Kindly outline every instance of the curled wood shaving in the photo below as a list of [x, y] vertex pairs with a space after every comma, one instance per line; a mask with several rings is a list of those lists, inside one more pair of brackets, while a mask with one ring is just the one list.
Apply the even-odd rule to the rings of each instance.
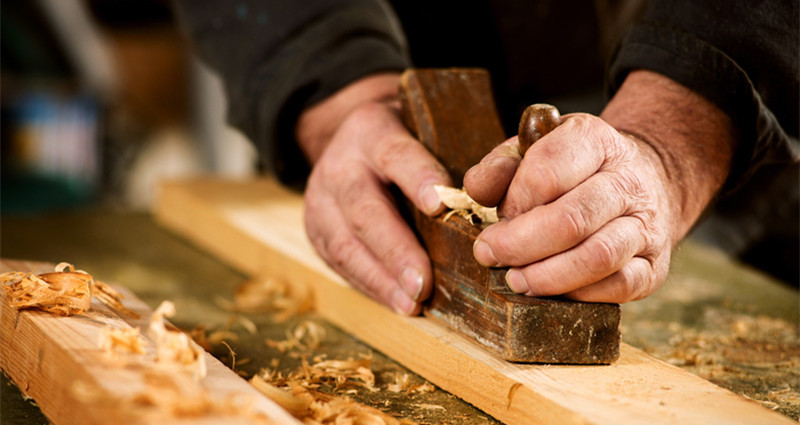
[[427, 381], [421, 384], [412, 384], [410, 375], [406, 373], [398, 374], [400, 373], [394, 375], [394, 381], [386, 386], [386, 390], [395, 393], [405, 392], [406, 394], [415, 393], [427, 393], [435, 391], [435, 387]]
[[118, 328], [105, 327], [101, 329], [100, 338], [100, 349], [111, 355], [120, 353], [131, 354], [141, 354], [145, 353], [143, 346], [143, 340], [140, 334], [140, 329], [128, 327]]
[[[441, 185], [435, 185], [434, 188], [443, 204], [452, 210], [445, 215], [445, 221], [454, 214], [456, 214], [470, 221], [474, 224], [479, 224], [486, 225], [496, 223], [498, 219], [496, 208], [490, 208], [482, 206], [469, 197], [465, 190]], [[476, 217], [479, 221], [478, 223], [474, 222]]]
[[170, 317], [175, 314], [175, 305], [169, 301], [163, 301], [150, 318], [149, 332], [157, 347], [157, 362], [169, 365], [174, 365], [192, 371], [195, 379], [203, 378], [206, 374], [206, 367], [203, 349], [193, 341], [189, 336], [182, 332], [169, 330], [166, 326], [165, 316]]
[[302, 418], [308, 415], [310, 404], [309, 400], [305, 400], [294, 396], [290, 393], [280, 389], [267, 382], [263, 377], [256, 375], [249, 380], [250, 384], [263, 394], [275, 402], [295, 417]]
[[280, 405], [294, 416], [308, 424], [337, 425], [343, 424], [388, 425], [412, 425], [416, 423], [407, 419], [398, 420], [375, 408], [358, 403], [346, 396], [336, 396], [320, 392], [305, 385], [301, 379], [286, 381], [279, 379], [280, 384], [274, 384], [267, 381], [275, 378], [275, 374], [267, 374], [266, 377], [257, 375], [252, 378], [250, 382], [255, 388]]
[[326, 335], [324, 327], [313, 321], [308, 320], [304, 320], [297, 325], [292, 331], [286, 330], [286, 339], [282, 341], [275, 341], [267, 338], [266, 344], [273, 348], [277, 348], [279, 351], [284, 352], [295, 349], [306, 350], [312, 350], [318, 348], [320, 344], [325, 338]]
[[121, 301], [122, 295], [105, 283], [96, 280], [89, 274], [81, 270], [76, 270], [72, 264], [62, 262], [57, 265], [54, 272], [37, 275], [32, 273], [16, 272], [11, 272], [0, 274], [0, 281], [11, 306], [16, 309], [37, 309], [66, 316], [84, 313], [90, 309], [92, 295], [111, 308], [132, 317], [138, 318], [137, 314], [126, 308]]
[[337, 389], [345, 387], [349, 385], [353, 385], [375, 391], [375, 377], [370, 367], [371, 361], [369, 357], [356, 360], [326, 360], [320, 361], [306, 368], [306, 372], [311, 379], [318, 378], [321, 380], [328, 380], [334, 382], [328, 382], [334, 384]]
[[271, 277], [262, 276], [244, 283], [236, 289], [233, 302], [222, 299], [218, 300], [224, 308], [234, 311], [246, 313], [257, 313], [274, 312], [276, 320], [280, 322], [299, 313], [313, 310], [313, 300], [311, 288], [300, 280], [290, 283], [282, 279]]

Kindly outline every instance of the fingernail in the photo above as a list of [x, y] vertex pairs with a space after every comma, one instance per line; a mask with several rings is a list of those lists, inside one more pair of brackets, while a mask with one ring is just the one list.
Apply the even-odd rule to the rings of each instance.
[[422, 290], [423, 282], [423, 278], [420, 272], [416, 269], [412, 267], [406, 267], [401, 275], [401, 281], [405, 289], [407, 295], [411, 297], [411, 300], [418, 301]]
[[392, 293], [391, 300], [391, 306], [399, 313], [406, 315], [410, 315], [414, 309], [416, 305], [414, 301], [408, 296], [402, 288], [398, 288]]
[[513, 292], [518, 293], [526, 293], [529, 289], [525, 278], [521, 271], [513, 268], [508, 270], [505, 277], [506, 282], [508, 286]]
[[440, 207], [441, 201], [438, 194], [432, 185], [426, 185], [421, 189], [420, 194], [421, 205], [423, 210], [426, 214], [432, 214], [436, 212]]
[[498, 267], [500, 264], [493, 252], [490, 246], [485, 242], [480, 239], [477, 239], [473, 247], [474, 256], [480, 264], [486, 267]]

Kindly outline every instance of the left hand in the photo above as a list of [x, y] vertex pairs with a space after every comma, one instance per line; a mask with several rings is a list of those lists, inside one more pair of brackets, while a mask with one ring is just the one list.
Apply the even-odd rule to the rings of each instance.
[[654, 292], [666, 278], [677, 225], [675, 199], [665, 167], [656, 151], [645, 142], [616, 130], [600, 118], [586, 114], [572, 114], [564, 117], [561, 125], [539, 140], [520, 159], [517, 137], [513, 137], [496, 148], [466, 174], [465, 186], [469, 194], [479, 202], [496, 202], [502, 198], [498, 211], [501, 221], [483, 230], [474, 247], [474, 255], [479, 262], [490, 267], [511, 266], [506, 278], [510, 288], [516, 292], [534, 296], [564, 295], [575, 300], [602, 302], [624, 302], [642, 298]]

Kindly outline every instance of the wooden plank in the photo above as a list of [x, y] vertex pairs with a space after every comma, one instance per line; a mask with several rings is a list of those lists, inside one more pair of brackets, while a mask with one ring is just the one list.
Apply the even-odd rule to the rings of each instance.
[[[138, 320], [120, 316], [94, 299], [91, 309], [82, 315], [64, 317], [40, 311], [28, 310], [17, 311], [9, 305], [4, 292], [0, 290], [0, 366], [24, 393], [34, 398], [44, 414], [56, 425], [87, 424], [231, 424], [300, 423], [273, 402], [262, 395], [244, 380], [209, 354], [205, 353], [207, 376], [197, 382], [190, 378], [165, 374], [154, 361], [154, 345], [146, 334], [151, 309], [124, 288], [116, 288], [125, 295], [124, 305], [141, 316]], [[147, 378], [157, 376], [171, 384], [184, 386], [180, 394], [192, 394], [182, 399], [188, 402], [191, 396], [206, 394], [208, 399], [224, 403], [229, 400], [242, 406], [239, 410], [208, 411], [185, 416], [166, 413], [161, 408], [136, 400], [148, 389]], [[101, 330], [106, 327], [122, 328], [139, 327], [146, 342], [146, 352], [127, 364], [123, 358], [110, 357], [98, 346]], [[53, 270], [53, 265], [0, 259], [0, 272], [19, 271], [40, 273]]]
[[270, 180], [231, 182], [209, 179], [166, 184], [162, 189], [155, 213], [161, 223], [183, 235], [244, 272], [253, 275], [264, 273], [313, 285], [317, 310], [328, 319], [442, 388], [475, 405], [501, 421], [511, 424], [702, 424], [715, 423], [738, 424], [790, 424], [791, 420], [667, 363], [658, 360], [626, 344], [622, 344], [619, 361], [609, 366], [559, 366], [514, 364], [502, 360], [472, 342], [425, 317], [404, 318], [379, 305], [351, 288], [317, 257], [304, 233], [301, 195], [287, 191]]

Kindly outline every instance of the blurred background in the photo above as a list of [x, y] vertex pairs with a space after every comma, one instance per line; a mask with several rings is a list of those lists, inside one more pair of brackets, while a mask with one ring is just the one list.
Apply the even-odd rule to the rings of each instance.
[[251, 176], [256, 170], [256, 152], [242, 135], [224, 125], [225, 100], [219, 80], [192, 58], [175, 24], [168, 0], [5, 0], [0, 3], [1, 80], [0, 105], [1, 146], [0, 206], [3, 214], [30, 214], [102, 204], [144, 210], [153, 202], [158, 181], [164, 177], [175, 178], [212, 174], [234, 177]]
[[[32, 215], [97, 206], [144, 211], [154, 202], [159, 180], [212, 175], [241, 179], [257, 173], [257, 152], [242, 135], [225, 124], [225, 99], [220, 80], [193, 58], [186, 41], [179, 32], [168, 0], [5, 0], [0, 3], [0, 212], [3, 216]], [[780, 165], [766, 167], [734, 196], [722, 200], [695, 231], [692, 237], [768, 272], [795, 286], [800, 286], [798, 228], [800, 221], [798, 214], [798, 163], [787, 167]]]

